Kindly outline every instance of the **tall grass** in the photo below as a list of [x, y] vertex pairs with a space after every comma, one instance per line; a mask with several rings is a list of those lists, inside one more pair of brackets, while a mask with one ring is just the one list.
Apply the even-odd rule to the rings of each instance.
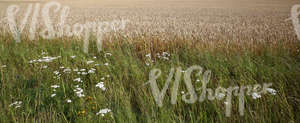
[[[204, 47], [205, 45], [201, 43], [192, 44], [181, 42], [183, 41], [165, 43], [160, 41], [154, 42], [137, 42], [129, 43], [114, 41], [118, 43], [105, 45], [105, 51], [98, 53], [94, 43], [90, 44], [90, 53], [85, 55], [82, 51], [81, 42], [70, 41], [67, 45], [60, 40], [40, 40], [35, 42], [28, 42], [24, 41], [18, 44], [11, 42], [1, 42], [1, 53], [0, 64], [7, 66], [0, 68], [1, 92], [0, 98], [2, 107], [0, 110], [1, 122], [31, 122], [35, 121], [50, 122], [175, 122], [252, 122], [294, 122], [298, 120], [299, 110], [299, 70], [300, 66], [299, 61], [299, 43], [277, 45], [274, 47], [267, 45], [259, 45], [262, 47], [253, 51], [230, 48], [218, 48]], [[185, 69], [192, 65], [199, 65], [207, 69], [212, 70], [213, 75], [209, 87], [214, 89], [218, 86], [228, 87], [234, 85], [245, 85], [270, 82], [274, 83], [272, 87], [278, 91], [276, 96], [266, 95], [259, 99], [253, 100], [250, 96], [246, 97], [245, 116], [240, 116], [238, 110], [238, 101], [234, 100], [231, 118], [225, 116], [225, 109], [223, 101], [205, 101], [201, 103], [189, 104], [184, 103], [180, 97], [175, 105], [171, 105], [170, 100], [170, 90], [167, 91], [167, 95], [163, 103], [163, 107], [159, 108], [155, 101], [151, 91], [150, 86], [143, 86], [148, 80], [150, 70], [154, 68], [162, 69], [164, 75], [158, 82], [161, 88], [164, 83], [171, 67], [181, 67]], [[77, 68], [96, 69], [96, 74], [81, 75], [77, 75], [75, 71], [69, 74], [62, 72], [61, 66], [67, 67], [73, 69]], [[30, 60], [41, 58], [41, 52], [48, 52], [48, 56], [60, 56], [62, 57], [49, 63], [39, 63], [29, 64]], [[83, 89], [86, 96], [81, 98], [77, 97], [74, 93], [74, 85], [80, 85]], [[155, 57], [155, 53], [168, 52], [170, 55], [169, 60], [165, 60]], [[108, 108], [113, 111], [107, 114], [103, 117], [95, 114], [102, 108]], [[96, 88], [95, 85], [101, 81], [105, 82], [106, 92]], [[55, 84], [61, 86], [56, 91], [56, 97], [50, 97], [53, 92], [50, 86]], [[144, 55], [151, 53], [154, 62], [148, 66], [145, 64], [148, 59]], [[23, 102], [20, 108], [9, 107], [10, 104], [18, 100]], [[53, 79], [54, 72], [58, 70], [62, 74], [60, 79]], [[179, 91], [186, 91], [185, 85], [181, 82]], [[73, 80], [79, 77], [82, 79], [83, 83], [74, 82]], [[94, 60], [95, 64], [85, 64], [89, 60]], [[200, 87], [201, 84], [192, 83], [196, 87]], [[72, 103], [66, 103], [66, 99], [71, 99]], [[45, 69], [40, 68], [45, 65], [49, 67]], [[112, 56], [105, 55], [108, 51]], [[77, 57], [72, 59], [73, 54]], [[101, 65], [95, 67], [96, 63]], [[106, 63], [110, 64], [107, 66], [103, 65]], [[288, 46], [294, 48], [285, 48]]]

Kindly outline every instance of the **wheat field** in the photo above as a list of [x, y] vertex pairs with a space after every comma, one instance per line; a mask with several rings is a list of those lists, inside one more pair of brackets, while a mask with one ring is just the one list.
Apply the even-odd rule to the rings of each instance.
[[[30, 16], [21, 34], [21, 41], [17, 43], [11, 30], [7, 12], [10, 5], [20, 5], [20, 10], [15, 17], [17, 24], [21, 24], [29, 4], [35, 5], [39, 2], [42, 6], [50, 2], [46, 0], [38, 1], [10, 1], [0, 0], [0, 122], [151, 122], [283, 122], [293, 123], [299, 122], [300, 108], [300, 44], [292, 22], [290, 19], [292, 6], [300, 3], [294, 0], [153, 0], [57, 0], [61, 5], [70, 7], [70, 12], [66, 20], [66, 24], [71, 25], [92, 22], [108, 22], [122, 19], [127, 20], [126, 26], [121, 30], [104, 33], [101, 37], [103, 44], [100, 52], [97, 42], [99, 35], [91, 34], [88, 40], [88, 52], [83, 51], [85, 43], [83, 36], [63, 36], [51, 39], [46, 39], [38, 35], [34, 40], [30, 39], [30, 25], [32, 21]], [[183, 98], [190, 93], [190, 87], [186, 85], [183, 75], [187, 75], [188, 68], [196, 64], [206, 70], [210, 70], [212, 74], [207, 87], [212, 88], [249, 85], [272, 83], [267, 95], [252, 93], [244, 97], [244, 115], [240, 115], [240, 108], [238, 95], [233, 97], [230, 117], [226, 113], [228, 102], [224, 99], [207, 99], [202, 102], [186, 103]], [[173, 67], [177, 70], [176, 74], [182, 74], [182, 78], [179, 78], [179, 85], [177, 99], [174, 105], [171, 99], [176, 79], [171, 77], [171, 84], [162, 102], [163, 106], [159, 106], [155, 97], [151, 84], [146, 83], [150, 80], [152, 69], [161, 69], [162, 75], [156, 81], [161, 91], [164, 86]], [[193, 72], [191, 78], [193, 88], [197, 90], [196, 94], [200, 96], [202, 92], [196, 89], [203, 87], [202, 79]], [[60, 13], [54, 13], [53, 8], [50, 15], [55, 31], [59, 30]], [[37, 18], [37, 33], [46, 28], [41, 12]]]

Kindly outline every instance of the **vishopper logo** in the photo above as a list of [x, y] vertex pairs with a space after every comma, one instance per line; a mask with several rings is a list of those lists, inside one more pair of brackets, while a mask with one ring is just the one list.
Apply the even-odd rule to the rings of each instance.
[[286, 20], [286, 21], [291, 20], [292, 20], [292, 23], [294, 27], [295, 32], [297, 36], [298, 40], [300, 40], [300, 23], [299, 19], [300, 13], [300, 5], [294, 5], [291, 9], [291, 17]]
[[[175, 79], [173, 83], [173, 88], [169, 91], [171, 91], [171, 104], [176, 104], [179, 87], [181, 80], [183, 72], [184, 74], [184, 83], [188, 92], [182, 96], [182, 100], [187, 103], [192, 104], [198, 101], [201, 103], [207, 99], [211, 101], [217, 100], [221, 101], [225, 98], [226, 116], [230, 118], [232, 106], [232, 100], [233, 96], [237, 96], [239, 103], [239, 112], [242, 117], [244, 115], [245, 103], [245, 96], [250, 96], [254, 99], [260, 98], [262, 94], [266, 94], [269, 93], [276, 96], [276, 90], [270, 88], [272, 85], [272, 83], [265, 83], [262, 85], [259, 84], [243, 86], [239, 87], [240, 86], [231, 86], [227, 88], [219, 87], [214, 90], [207, 87], [211, 77], [211, 71], [207, 70], [204, 72], [202, 67], [196, 65], [192, 66], [185, 71], [184, 72], [180, 66], [176, 70], [176, 74], [174, 68], [171, 68], [170, 73], [161, 91], [158, 87], [157, 80], [161, 75], [161, 69], [155, 69], [151, 70], [149, 76], [149, 81], [145, 84], [150, 84], [151, 89], [155, 100], [159, 107], [163, 107], [163, 101], [168, 89], [171, 82]], [[192, 82], [191, 76], [194, 71], [198, 71], [195, 76], [200, 79], [195, 82], [202, 83], [202, 87], [195, 90], [194, 86]], [[196, 94], [199, 93], [199, 95]], [[175, 73], [175, 78], [174, 76]]]
[[[6, 19], [10, 30], [16, 42], [21, 42], [21, 36], [27, 24], [30, 16], [32, 15], [29, 31], [29, 40], [35, 40], [37, 34], [45, 39], [50, 39], [64, 37], [71, 37], [73, 36], [83, 38], [84, 44], [84, 53], [88, 53], [89, 38], [94, 34], [97, 38], [97, 45], [98, 51], [102, 50], [102, 43], [103, 34], [110, 32], [115, 32], [120, 31], [125, 29], [126, 25], [130, 20], [116, 20], [109, 22], [108, 21], [102, 22], [97, 21], [95, 22], [85, 22], [85, 24], [76, 23], [71, 26], [67, 24], [66, 20], [70, 12], [70, 6], [63, 6], [57, 2], [48, 2], [41, 8], [41, 3], [29, 4], [24, 16], [19, 25], [16, 20], [17, 20], [16, 16], [20, 10], [20, 5], [10, 5], [7, 9], [7, 16], [4, 20]], [[58, 24], [53, 25], [54, 21], [50, 17], [50, 13], [53, 8], [53, 14], [60, 13], [59, 20]], [[37, 33], [37, 29], [38, 19], [40, 15], [46, 28], [41, 30], [41, 32]]]

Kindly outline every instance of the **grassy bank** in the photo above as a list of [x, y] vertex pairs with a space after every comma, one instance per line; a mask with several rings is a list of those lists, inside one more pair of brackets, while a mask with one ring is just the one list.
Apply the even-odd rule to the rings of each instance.
[[[40, 40], [35, 42], [22, 42], [17, 44], [3, 40], [0, 44], [0, 87], [0, 116], [1, 122], [30, 122], [34, 121], [51, 122], [173, 122], [277, 122], [292, 122], [299, 121], [299, 99], [300, 61], [299, 43], [285, 43], [273, 45], [265, 43], [244, 45], [244, 46], [217, 44], [212, 45], [201, 43], [180, 43], [181, 41], [168, 43], [154, 42], [138, 42], [106, 44], [103, 52], [98, 53], [94, 43], [90, 43], [89, 54], [82, 53], [82, 43]], [[208, 87], [210, 88], [249, 85], [268, 83], [273, 83], [272, 88], [277, 91], [276, 95], [267, 94], [257, 99], [253, 99], [251, 95], [245, 97], [245, 116], [239, 116], [238, 98], [233, 98], [232, 113], [230, 117], [226, 117], [224, 100], [205, 101], [189, 104], [181, 100], [182, 94], [188, 92], [182, 78], [179, 86], [177, 103], [173, 106], [170, 101], [171, 97], [171, 89], [167, 89], [167, 94], [163, 102], [163, 107], [159, 108], [154, 99], [150, 86], [145, 84], [149, 79], [149, 72], [154, 68], [162, 69], [162, 76], [156, 81], [161, 89], [164, 84], [171, 68], [182, 67], [184, 70], [193, 65], [198, 65], [213, 72]], [[193, 87], [201, 88], [201, 83], [196, 83], [197, 78], [192, 77]], [[107, 109], [108, 113], [97, 113], [102, 109]], [[99, 86], [98, 82], [103, 82], [104, 87]], [[78, 97], [79, 92], [85, 96]], [[78, 82], [78, 77], [83, 82]], [[54, 85], [60, 86], [57, 89]]]

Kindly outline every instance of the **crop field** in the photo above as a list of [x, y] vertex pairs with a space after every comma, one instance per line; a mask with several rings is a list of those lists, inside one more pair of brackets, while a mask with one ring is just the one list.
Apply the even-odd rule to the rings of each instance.
[[[300, 4], [297, 0], [151, 0], [61, 0], [54, 1], [20, 0], [11, 1], [0, 0], [0, 123], [13, 122], [44, 122], [49, 123], [80, 122], [150, 122], [166, 123], [171, 122], [212, 122], [279, 122], [296, 123], [300, 121], [300, 40], [297, 36], [297, 27], [291, 17], [291, 10], [294, 5]], [[300, 21], [300, 6], [298, 18]]]

